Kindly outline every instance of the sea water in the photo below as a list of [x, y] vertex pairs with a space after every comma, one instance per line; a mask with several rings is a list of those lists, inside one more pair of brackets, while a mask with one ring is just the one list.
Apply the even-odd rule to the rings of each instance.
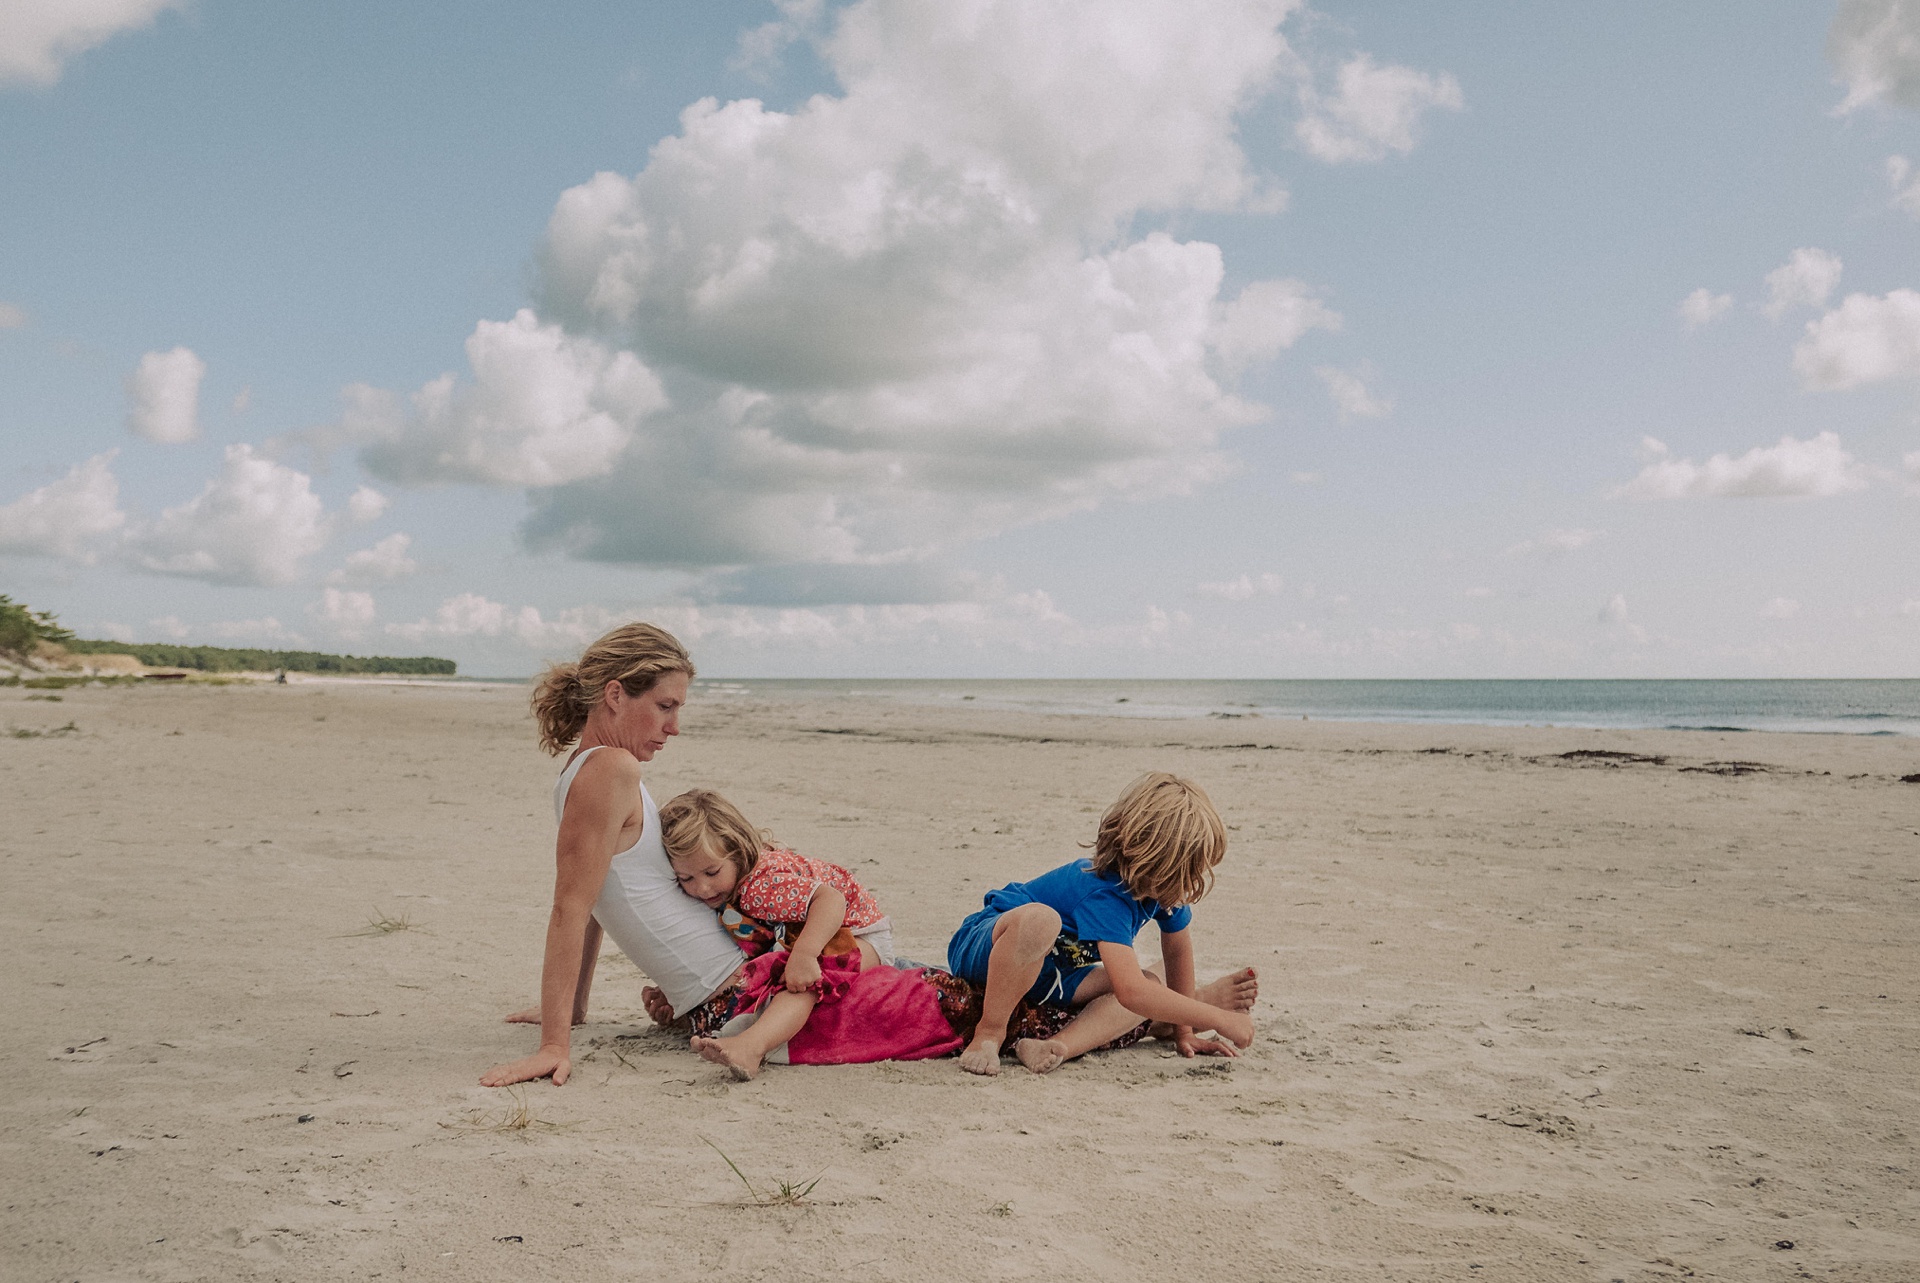
[[1834, 680], [1251, 680], [743, 679], [698, 682], [701, 697], [871, 701], [1059, 714], [1168, 718], [1277, 718], [1372, 722], [1841, 733], [1892, 735], [1920, 735], [1920, 679]]

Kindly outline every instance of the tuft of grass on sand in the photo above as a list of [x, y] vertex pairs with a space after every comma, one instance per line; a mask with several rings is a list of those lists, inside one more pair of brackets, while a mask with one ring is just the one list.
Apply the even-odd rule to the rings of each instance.
[[537, 1131], [563, 1131], [573, 1127], [572, 1123], [559, 1123], [537, 1117], [528, 1103], [523, 1089], [517, 1086], [508, 1088], [513, 1103], [501, 1111], [473, 1110], [465, 1122], [441, 1122], [441, 1127], [462, 1135], [489, 1134], [514, 1134], [527, 1135]]
[[808, 1204], [808, 1196], [822, 1178], [823, 1173], [803, 1182], [783, 1179], [779, 1181], [777, 1191], [764, 1193], [755, 1186], [737, 1164], [711, 1140], [701, 1137], [703, 1141], [718, 1154], [746, 1188], [751, 1203], [760, 1206], [802, 1206]]
[[9, 734], [16, 739], [25, 739], [60, 736], [77, 733], [78, 729], [76, 724], [71, 721], [65, 725], [44, 731], [20, 727], [10, 728]]
[[365, 928], [344, 934], [340, 938], [383, 936], [409, 930], [423, 929], [406, 914], [394, 917], [376, 907]]

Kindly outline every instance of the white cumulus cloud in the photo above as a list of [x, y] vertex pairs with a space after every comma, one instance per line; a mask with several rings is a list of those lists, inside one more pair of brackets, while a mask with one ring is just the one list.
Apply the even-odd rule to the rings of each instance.
[[1920, 0], [1841, 0], [1828, 33], [1827, 55], [1847, 87], [1847, 96], [1838, 109], [1842, 114], [1877, 100], [1920, 109]]
[[1916, 176], [1912, 163], [1906, 156], [1896, 154], [1888, 157], [1883, 168], [1892, 192], [1891, 203], [1894, 207], [1920, 220], [1920, 176]]
[[0, 86], [47, 86], [56, 83], [67, 60], [105, 41], [117, 33], [148, 26], [161, 11], [184, 6], [185, 0], [8, 0], [0, 5]]
[[165, 351], [147, 352], [124, 382], [129, 404], [127, 425], [137, 435], [159, 443], [176, 444], [191, 441], [199, 435], [198, 406], [200, 386], [207, 369], [204, 361], [188, 348], [181, 346]]
[[1313, 329], [1340, 330], [1343, 321], [1302, 281], [1289, 279], [1252, 282], [1230, 303], [1221, 306], [1207, 340], [1227, 369], [1237, 371], [1255, 362], [1270, 360]]
[[412, 538], [404, 533], [394, 533], [367, 548], [356, 551], [348, 555], [342, 568], [329, 573], [325, 582], [334, 585], [357, 583], [380, 583], [393, 582], [410, 576], [418, 570], [417, 564], [408, 554]]
[[[386, 633], [416, 644], [432, 639], [507, 638], [529, 648], [580, 646], [600, 636], [623, 617], [598, 607], [580, 607], [559, 612], [548, 619], [534, 606], [511, 607], [469, 591], [443, 600], [432, 617], [410, 623], [385, 625]], [[682, 640], [693, 640], [682, 632]]]
[[1716, 294], [1703, 286], [1694, 290], [1683, 299], [1676, 310], [1687, 330], [1696, 330], [1709, 324], [1726, 313], [1735, 301], [1731, 294]]
[[312, 491], [308, 475], [255, 455], [250, 445], [228, 446], [223, 469], [188, 503], [165, 510], [155, 522], [131, 536], [129, 552], [135, 565], [154, 572], [196, 578], [223, 584], [277, 585], [297, 579], [301, 561], [324, 546], [330, 532], [322, 502]]
[[1844, 449], [1836, 433], [1824, 432], [1806, 441], [1783, 435], [1778, 445], [1754, 448], [1737, 457], [1724, 453], [1713, 455], [1703, 463], [1672, 458], [1666, 445], [1648, 437], [1642, 447], [1652, 461], [1630, 482], [1614, 490], [1611, 497], [1647, 500], [1710, 497], [1776, 497], [1799, 498], [1829, 497], [1865, 487], [1865, 472]]
[[1839, 257], [1819, 248], [1800, 248], [1792, 252], [1787, 263], [1767, 274], [1765, 281], [1769, 299], [1760, 309], [1768, 316], [1777, 319], [1790, 309], [1797, 307], [1823, 307], [1838, 283], [1844, 267]]
[[327, 587], [323, 591], [322, 597], [308, 606], [308, 613], [340, 637], [354, 641], [364, 636], [375, 620], [378, 608], [370, 593]]
[[1344, 63], [1337, 73], [1335, 93], [1323, 96], [1310, 83], [1301, 88], [1302, 118], [1296, 126], [1296, 137], [1310, 155], [1327, 162], [1377, 161], [1391, 154], [1408, 154], [1416, 145], [1423, 116], [1432, 109], [1460, 110], [1465, 104], [1458, 81], [1448, 73], [1433, 75], [1404, 66], [1375, 64], [1369, 55], [1361, 54]]
[[1315, 372], [1325, 386], [1342, 422], [1357, 418], [1376, 418], [1388, 416], [1393, 408], [1393, 402], [1370, 391], [1360, 374], [1335, 367], [1322, 365], [1315, 368]]
[[1585, 548], [1606, 535], [1605, 531], [1580, 528], [1548, 529], [1537, 537], [1516, 544], [1506, 549], [1504, 555], [1511, 558], [1534, 556], [1554, 558]]
[[354, 523], [366, 524], [376, 520], [387, 511], [391, 501], [387, 496], [363, 484], [351, 494], [347, 502], [347, 510]]
[[1199, 597], [1238, 602], [1251, 599], [1256, 596], [1269, 596], [1278, 594], [1284, 587], [1284, 581], [1280, 576], [1270, 573], [1264, 573], [1256, 577], [1249, 574], [1243, 574], [1232, 580], [1198, 583], [1193, 591]]
[[534, 492], [527, 539], [589, 558], [689, 567], [896, 560], [1122, 496], [1184, 491], [1226, 473], [1221, 435], [1265, 416], [1220, 381], [1338, 319], [1301, 281], [1260, 281], [1223, 300], [1224, 263], [1216, 245], [1127, 230], [1136, 216], [1174, 210], [1271, 210], [1279, 195], [1252, 172], [1235, 138], [1238, 115], [1289, 77], [1296, 62], [1279, 28], [1291, 0], [1234, 0], [1197, 10], [1165, 0], [1076, 0], [1039, 6], [1007, 0], [862, 0], [843, 9], [815, 47], [841, 87], [782, 113], [751, 100], [695, 103], [637, 176], [601, 175], [561, 196], [542, 253], [542, 317], [639, 355], [666, 380], [674, 406], [639, 425], [608, 474]]
[[0, 553], [40, 555], [93, 564], [103, 550], [120, 534], [128, 519], [119, 506], [119, 485], [110, 467], [118, 451], [107, 451], [75, 466], [62, 478], [33, 491], [0, 510]]
[[1805, 387], [1838, 391], [1874, 382], [1920, 376], [1920, 292], [1902, 287], [1882, 296], [1851, 294], [1838, 306], [1807, 326], [1805, 335], [1794, 350], [1793, 364]]
[[1800, 602], [1794, 599], [1783, 597], [1774, 597], [1762, 606], [1759, 612], [1760, 617], [1768, 619], [1788, 619], [1796, 615], [1800, 609]]
[[557, 324], [544, 324], [527, 308], [507, 322], [480, 321], [465, 345], [473, 382], [463, 384], [449, 373], [415, 391], [406, 404], [390, 393], [358, 384], [346, 389], [349, 408], [341, 427], [350, 439], [366, 442], [362, 461], [377, 475], [406, 484], [448, 481], [549, 487], [608, 473], [643, 421], [666, 406], [666, 396], [657, 377], [632, 352], [612, 350], [595, 340], [567, 334]]

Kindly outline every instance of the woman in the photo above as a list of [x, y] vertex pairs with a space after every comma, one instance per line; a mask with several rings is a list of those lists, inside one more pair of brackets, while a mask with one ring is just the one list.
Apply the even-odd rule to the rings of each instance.
[[659, 986], [644, 996], [655, 1019], [680, 1017], [731, 987], [741, 967], [741, 953], [708, 907], [680, 893], [662, 847], [656, 807], [641, 780], [642, 768], [674, 735], [695, 669], [685, 649], [670, 634], [649, 624], [633, 622], [594, 641], [577, 662], [552, 666], [540, 679], [531, 700], [543, 747], [555, 755], [579, 742], [555, 788], [559, 830], [554, 900], [547, 931], [539, 1008], [507, 1017], [511, 1021], [541, 1024], [540, 1048], [530, 1056], [489, 1069], [480, 1083], [499, 1086], [547, 1077], [562, 1086], [570, 1075], [570, 1026], [584, 1020], [603, 931]]

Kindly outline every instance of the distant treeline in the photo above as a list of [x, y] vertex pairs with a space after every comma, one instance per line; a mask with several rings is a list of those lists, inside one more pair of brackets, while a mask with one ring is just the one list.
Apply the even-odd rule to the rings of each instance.
[[69, 652], [81, 654], [127, 654], [152, 667], [174, 667], [206, 672], [267, 671], [350, 674], [455, 675], [457, 666], [454, 660], [431, 657], [365, 657], [305, 651], [289, 651], [76, 639], [60, 642]]

